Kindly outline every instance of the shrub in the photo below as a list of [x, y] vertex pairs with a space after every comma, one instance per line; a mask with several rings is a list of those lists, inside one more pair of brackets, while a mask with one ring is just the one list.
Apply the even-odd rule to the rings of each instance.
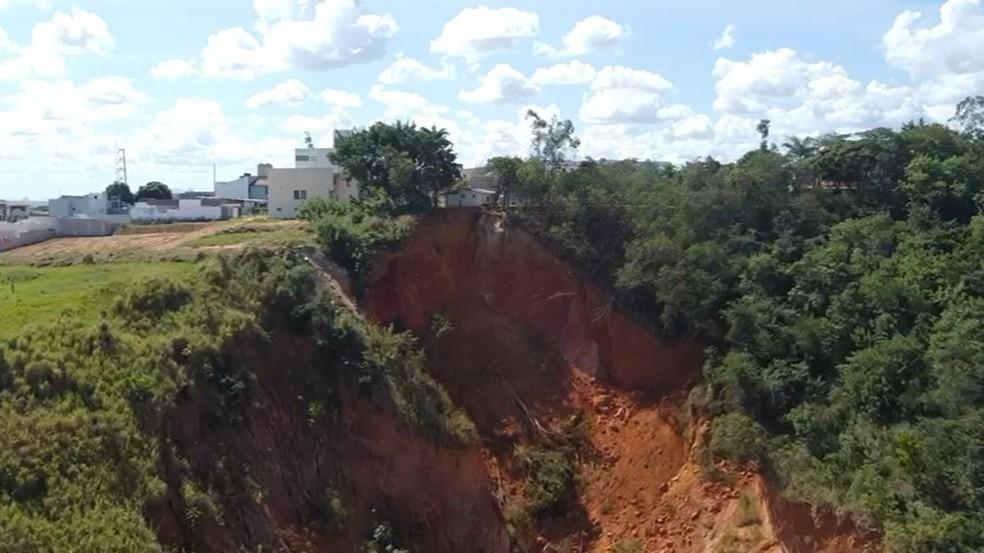
[[728, 413], [713, 420], [709, 447], [712, 453], [719, 458], [727, 458], [742, 462], [759, 462], [765, 459], [767, 440], [765, 431], [759, 424], [744, 414], [738, 413]]
[[543, 514], [559, 508], [573, 490], [575, 479], [575, 471], [573, 462], [568, 452], [548, 449], [541, 446], [518, 446], [516, 452], [516, 457], [520, 462], [526, 475], [525, 486], [525, 495], [534, 514]]
[[178, 310], [191, 300], [192, 292], [188, 286], [169, 279], [157, 278], [151, 278], [141, 282], [134, 288], [125, 292], [116, 302], [114, 306], [115, 313], [128, 318], [143, 317], [159, 317], [168, 312]]

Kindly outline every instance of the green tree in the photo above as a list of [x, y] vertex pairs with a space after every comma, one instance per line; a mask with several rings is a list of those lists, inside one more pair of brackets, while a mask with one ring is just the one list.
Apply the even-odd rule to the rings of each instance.
[[127, 184], [119, 181], [117, 181], [107, 187], [106, 192], [107, 198], [111, 201], [118, 201], [124, 204], [132, 205], [135, 201], [135, 197]]
[[574, 133], [575, 131], [573, 123], [569, 120], [560, 120], [555, 116], [549, 121], [545, 120], [533, 109], [527, 111], [527, 117], [530, 121], [533, 135], [532, 146], [534, 158], [542, 161], [549, 170], [558, 170], [575, 154], [581, 143]]
[[136, 201], [147, 199], [167, 200], [172, 199], [172, 195], [171, 191], [167, 185], [158, 181], [152, 181], [140, 187], [136, 195]]
[[764, 151], [768, 150], [768, 138], [770, 133], [770, 129], [771, 121], [767, 119], [763, 119], [758, 122], [756, 129], [760, 135], [761, 142], [760, 143], [760, 150]]
[[379, 122], [370, 127], [337, 138], [334, 151], [330, 156], [331, 161], [343, 168], [350, 177], [360, 182], [364, 190], [371, 191], [375, 189], [384, 192], [393, 202], [395, 209], [405, 212], [423, 212], [435, 207], [440, 194], [451, 189], [461, 178], [461, 169], [446, 130], [434, 128], [418, 128], [415, 124], [400, 122], [389, 124]]
[[980, 139], [984, 138], [984, 95], [978, 95], [965, 98], [957, 105], [955, 114], [951, 121], [957, 123], [965, 133], [975, 138]]
[[514, 198], [522, 182], [522, 172], [523, 160], [517, 157], [502, 156], [492, 158], [488, 160], [488, 167], [492, 174], [495, 189], [497, 193], [497, 201], [508, 211], [510, 204]]

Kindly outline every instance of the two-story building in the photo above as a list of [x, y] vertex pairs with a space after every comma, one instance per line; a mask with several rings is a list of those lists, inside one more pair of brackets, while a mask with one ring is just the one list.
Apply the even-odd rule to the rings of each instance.
[[344, 169], [334, 166], [329, 157], [333, 149], [308, 147], [295, 149], [295, 168], [270, 168], [267, 172], [268, 202], [269, 215], [274, 218], [284, 219], [297, 218], [300, 208], [306, 201], [318, 198], [335, 198], [345, 202], [359, 197], [359, 183], [345, 177]]

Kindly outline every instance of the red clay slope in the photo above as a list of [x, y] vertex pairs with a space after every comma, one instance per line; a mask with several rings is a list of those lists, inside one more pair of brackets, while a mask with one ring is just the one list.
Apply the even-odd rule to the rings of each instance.
[[668, 345], [658, 340], [644, 328], [613, 310], [608, 295], [548, 252], [526, 233], [515, 230], [503, 230], [501, 222], [476, 210], [451, 210], [431, 217], [423, 222], [409, 245], [383, 262], [367, 296], [367, 310], [372, 318], [384, 322], [398, 321], [417, 334], [426, 333], [433, 315], [442, 314], [458, 304], [477, 304], [510, 320], [520, 321], [530, 330], [538, 333], [555, 348], [572, 367], [600, 379], [609, 378], [622, 388], [672, 391], [680, 389], [698, 374], [702, 357], [701, 348], [694, 344]]
[[[562, 428], [577, 420], [582, 436], [576, 462], [578, 485], [574, 495], [560, 511], [539, 517], [532, 527], [518, 531], [520, 550], [608, 553], [617, 545], [642, 552], [733, 552], [744, 551], [810, 553], [859, 552], [871, 543], [842, 537], [845, 531], [820, 518], [802, 517], [803, 508], [785, 504], [762, 492], [761, 479], [746, 470], [725, 483], [707, 481], [694, 460], [695, 436], [703, 434], [682, 406], [689, 384], [698, 377], [702, 361], [701, 346], [687, 343], [668, 344], [613, 309], [608, 295], [557, 258], [524, 231], [504, 227], [499, 217], [472, 210], [452, 210], [435, 214], [422, 222], [404, 249], [383, 257], [363, 301], [370, 318], [411, 329], [427, 348], [429, 368], [475, 422], [483, 441], [488, 475], [503, 511], [512, 511], [524, 501], [523, 474], [515, 455], [516, 447], [538, 441], [531, 417], [546, 428]], [[453, 327], [440, 335], [432, 331], [432, 321], [438, 314]]]

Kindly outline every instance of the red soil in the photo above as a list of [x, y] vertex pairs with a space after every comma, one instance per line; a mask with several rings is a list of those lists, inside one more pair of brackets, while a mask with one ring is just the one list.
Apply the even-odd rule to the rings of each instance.
[[[865, 550], [852, 527], [832, 526], [824, 519], [801, 519], [798, 509], [765, 493], [757, 475], [733, 470], [728, 484], [709, 481], [695, 463], [692, 447], [699, 433], [683, 406], [688, 387], [699, 375], [703, 355], [697, 343], [666, 343], [612, 308], [609, 296], [540, 246], [536, 240], [522, 231], [504, 228], [500, 219], [477, 211], [457, 210], [438, 214], [421, 223], [410, 243], [381, 262], [364, 299], [365, 309], [375, 320], [408, 328], [423, 339], [432, 371], [475, 422], [483, 439], [487, 468], [504, 509], [523, 500], [523, 476], [514, 455], [516, 446], [536, 441], [537, 428], [560, 428], [578, 420], [582, 435], [577, 457], [578, 491], [561, 512], [541, 518], [527, 537], [529, 551], [609, 552], [615, 544], [637, 542], [640, 552], [771, 551], [834, 553], [823, 544], [840, 544], [847, 553]], [[450, 319], [454, 330], [439, 338], [430, 331], [435, 314]]]

